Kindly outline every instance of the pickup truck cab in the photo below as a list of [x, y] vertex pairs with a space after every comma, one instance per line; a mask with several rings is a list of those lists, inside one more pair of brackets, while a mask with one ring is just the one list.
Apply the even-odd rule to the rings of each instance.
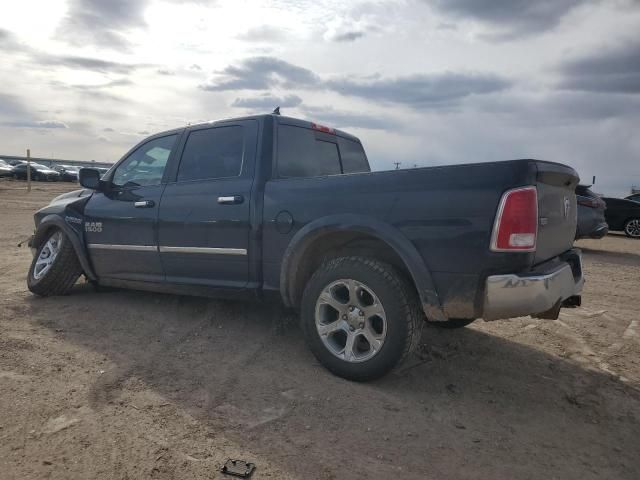
[[378, 172], [372, 172], [360, 140], [344, 132], [297, 119], [271, 114], [200, 124], [153, 135], [135, 146], [103, 176], [93, 168], [80, 170], [80, 183], [86, 189], [61, 195], [35, 215], [36, 231], [30, 243], [35, 255], [27, 278], [30, 291], [42, 296], [67, 293], [81, 274], [97, 284], [169, 293], [234, 298], [279, 298], [286, 306], [300, 311], [302, 330], [310, 348], [323, 365], [336, 374], [354, 380], [371, 380], [393, 369], [416, 346], [425, 320], [447, 328], [461, 327], [478, 318], [492, 320], [528, 315], [556, 319], [562, 305], [578, 305], [583, 282], [580, 251], [571, 248], [576, 229], [576, 171], [564, 165], [532, 159]]

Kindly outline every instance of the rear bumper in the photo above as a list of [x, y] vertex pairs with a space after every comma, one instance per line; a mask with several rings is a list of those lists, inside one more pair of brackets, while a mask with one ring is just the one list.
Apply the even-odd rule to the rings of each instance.
[[559, 308], [566, 299], [580, 295], [584, 282], [582, 271], [581, 252], [577, 249], [573, 249], [537, 267], [533, 271], [519, 274], [506, 274], [489, 276], [486, 281], [483, 314], [484, 320], [492, 320], [510, 318], [529, 315], [537, 316]]

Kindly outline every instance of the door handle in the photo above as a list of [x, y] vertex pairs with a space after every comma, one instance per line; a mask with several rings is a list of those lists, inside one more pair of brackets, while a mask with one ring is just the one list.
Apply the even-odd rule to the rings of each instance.
[[218, 203], [224, 205], [239, 204], [243, 203], [244, 200], [243, 196], [239, 195], [234, 195], [236, 196], [222, 196], [218, 197]]
[[155, 205], [154, 201], [150, 200], [145, 200], [147, 201], [138, 201], [134, 202], [134, 207], [137, 208], [150, 208], [154, 206]]

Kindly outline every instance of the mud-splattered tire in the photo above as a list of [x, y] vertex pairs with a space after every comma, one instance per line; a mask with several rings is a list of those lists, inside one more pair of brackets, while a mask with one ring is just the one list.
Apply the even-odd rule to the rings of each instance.
[[439, 328], [448, 329], [456, 329], [463, 328], [475, 321], [475, 319], [470, 319], [455, 318], [445, 321], [427, 321], [428, 324]]
[[334, 259], [321, 265], [308, 282], [304, 291], [301, 307], [301, 323], [305, 338], [312, 352], [322, 365], [336, 375], [353, 381], [367, 381], [382, 377], [398, 365], [417, 347], [424, 322], [415, 290], [400, 272], [390, 265], [370, 258], [354, 256]]
[[52, 229], [38, 247], [28, 273], [27, 283], [30, 291], [39, 296], [50, 296], [67, 294], [82, 272], [81, 266], [71, 243], [64, 233], [58, 229]]

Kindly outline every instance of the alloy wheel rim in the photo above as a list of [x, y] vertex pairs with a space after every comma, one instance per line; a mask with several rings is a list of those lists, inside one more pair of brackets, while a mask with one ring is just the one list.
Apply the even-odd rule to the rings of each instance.
[[625, 229], [628, 234], [633, 237], [640, 237], [640, 219], [635, 219], [628, 222]]
[[329, 284], [322, 291], [316, 303], [315, 314], [315, 323], [318, 334], [324, 345], [333, 355], [349, 363], [357, 363], [369, 360], [379, 353], [385, 343], [387, 332], [387, 318], [383, 307], [378, 297], [370, 287], [363, 283], [352, 279], [340, 279]]
[[48, 240], [40, 251], [33, 270], [33, 277], [37, 280], [43, 277], [51, 268], [56, 258], [60, 251], [62, 240], [62, 236], [61, 232], [55, 232]]

